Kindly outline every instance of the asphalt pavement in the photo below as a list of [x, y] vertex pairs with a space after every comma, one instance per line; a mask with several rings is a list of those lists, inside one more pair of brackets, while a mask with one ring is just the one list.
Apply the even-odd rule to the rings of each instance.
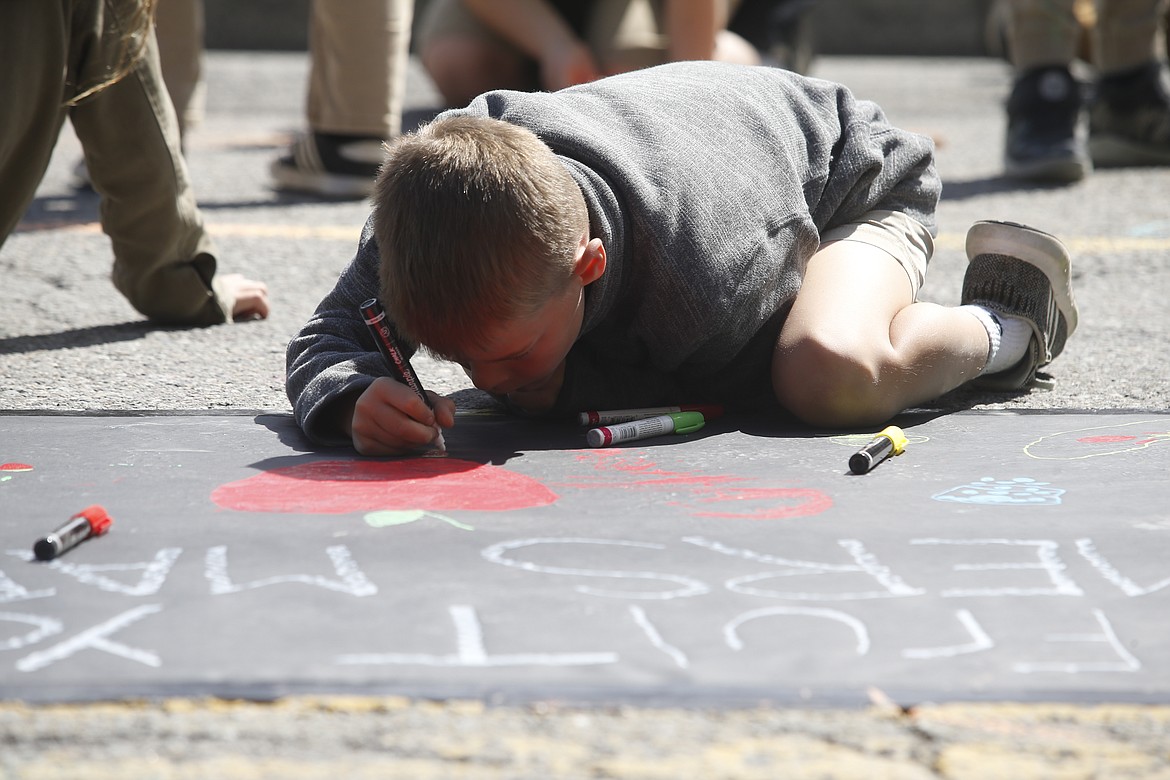
[[[562, 706], [488, 707], [478, 702], [415, 702], [393, 699], [317, 699], [262, 703], [178, 701], [59, 707], [0, 704], [0, 778], [391, 777], [623, 777], [1170, 778], [1170, 707], [929, 704], [905, 711], [875, 693], [872, 710], [575, 708]], [[268, 282], [273, 312], [267, 320], [203, 329], [155, 328], [142, 320], [111, 286], [109, 244], [97, 225], [97, 198], [68, 186], [80, 148], [67, 126], [31, 212], [0, 251], [0, 411], [290, 410], [283, 388], [284, 348], [352, 255], [369, 204], [279, 195], [270, 189], [266, 167], [303, 123], [306, 54], [210, 52], [207, 63], [207, 111], [186, 142], [193, 181], [224, 272], [240, 272]], [[1079, 185], [1051, 188], [1023, 186], [1000, 177], [1008, 67], [993, 59], [855, 58], [821, 57], [811, 75], [843, 82], [883, 106], [894, 124], [934, 137], [944, 188], [936, 253], [923, 297], [942, 303], [957, 303], [964, 266], [964, 232], [977, 219], [1006, 219], [1030, 224], [1061, 237], [1071, 249], [1081, 326], [1048, 373], [1050, 389], [1014, 397], [957, 391], [939, 404], [943, 408], [1166, 410], [1170, 384], [1167, 294], [1170, 290], [1170, 169], [1100, 170]], [[455, 395], [464, 409], [487, 403], [457, 368], [422, 359], [417, 366], [427, 387]], [[432, 115], [438, 98], [417, 66], [409, 80], [408, 124]]]

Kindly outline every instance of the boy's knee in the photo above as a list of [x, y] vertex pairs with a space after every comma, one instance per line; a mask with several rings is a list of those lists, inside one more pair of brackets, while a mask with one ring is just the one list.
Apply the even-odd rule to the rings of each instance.
[[774, 357], [772, 370], [773, 388], [778, 402], [807, 424], [826, 427], [847, 427], [884, 421], [893, 413], [886, 408], [879, 383], [880, 367], [877, 362], [859, 358], [859, 350], [850, 348], [850, 343], [836, 343], [808, 338], [794, 344], [778, 347]]

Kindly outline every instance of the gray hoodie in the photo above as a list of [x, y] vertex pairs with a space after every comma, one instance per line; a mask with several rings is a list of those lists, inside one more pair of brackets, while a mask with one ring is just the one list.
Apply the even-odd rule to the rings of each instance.
[[[683, 62], [634, 72], [553, 93], [490, 92], [452, 113], [494, 117], [531, 129], [557, 154], [581, 188], [588, 207], [592, 236], [603, 239], [608, 259], [605, 275], [587, 287], [583, 329], [569, 356], [556, 411], [643, 406], [692, 401], [718, 401], [748, 408], [771, 402], [771, 356], [780, 327], [823, 232], [879, 209], [902, 212], [934, 231], [934, 211], [940, 192], [929, 139], [891, 127], [876, 104], [856, 100], [844, 86], [771, 68], [752, 68], [707, 62]], [[340, 433], [317, 415], [338, 395], [359, 390], [387, 371], [356, 309], [360, 301], [378, 294], [378, 250], [368, 223], [353, 261], [288, 348], [287, 390], [301, 428], [318, 443], [341, 443]]]

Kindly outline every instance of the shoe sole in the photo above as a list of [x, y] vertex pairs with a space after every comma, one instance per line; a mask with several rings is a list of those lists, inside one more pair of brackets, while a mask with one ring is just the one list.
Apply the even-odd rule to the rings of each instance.
[[1066, 339], [1076, 330], [1079, 317], [1071, 287], [1071, 259], [1064, 245], [1054, 236], [1027, 226], [1008, 222], [981, 221], [974, 224], [967, 235], [966, 248], [968, 258], [972, 259], [982, 254], [994, 254], [1017, 258], [1035, 267], [1043, 273], [1050, 283], [1058, 310], [1066, 322]]
[[1107, 135], [1090, 137], [1089, 148], [1094, 163], [1101, 167], [1125, 167], [1170, 165], [1170, 149], [1154, 148], [1147, 144], [1140, 144], [1119, 136]]
[[307, 173], [281, 159], [273, 162], [270, 166], [270, 174], [273, 180], [273, 185], [276, 190], [307, 193], [330, 198], [347, 199], [359, 199], [373, 196], [376, 179], [325, 173]]

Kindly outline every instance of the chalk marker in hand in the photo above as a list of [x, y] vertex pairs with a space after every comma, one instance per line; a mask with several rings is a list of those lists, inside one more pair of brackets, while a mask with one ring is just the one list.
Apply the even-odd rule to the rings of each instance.
[[[385, 311], [377, 298], [372, 298], [361, 304], [360, 308], [363, 318], [370, 330], [381, 354], [400, 382], [408, 386], [433, 412], [435, 407], [423, 387], [414, 369], [398, 345], [386, 321]], [[438, 430], [432, 446], [441, 451], [446, 451], [442, 430]]]
[[48, 561], [62, 554], [92, 536], [99, 536], [107, 532], [113, 521], [103, 507], [97, 505], [93, 505], [84, 509], [47, 536], [36, 541], [33, 547], [34, 556], [40, 561]]
[[888, 457], [903, 452], [908, 442], [907, 438], [902, 430], [896, 426], [888, 426], [876, 435], [875, 439], [849, 458], [849, 467], [851, 472], [858, 475], [867, 473]]
[[593, 447], [602, 447], [624, 442], [638, 440], [671, 433], [681, 434], [695, 432], [706, 424], [703, 415], [698, 412], [679, 412], [638, 420], [595, 428], [588, 431], [586, 436], [588, 444]]

